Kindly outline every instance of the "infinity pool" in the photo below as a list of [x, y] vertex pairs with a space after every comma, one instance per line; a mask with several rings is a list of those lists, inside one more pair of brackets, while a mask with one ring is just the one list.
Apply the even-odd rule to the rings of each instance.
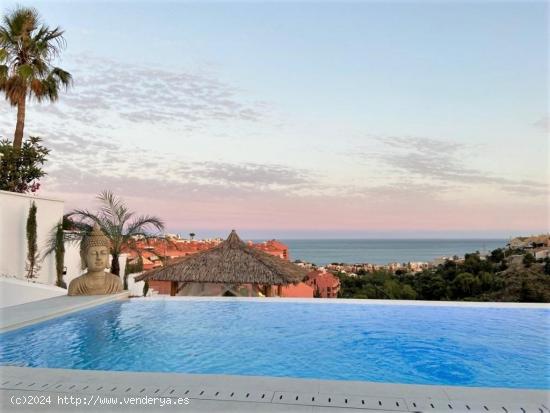
[[550, 309], [533, 309], [342, 304], [326, 304], [295, 302], [149, 300], [134, 299], [129, 301], [114, 302], [0, 335], [0, 364], [38, 367], [134, 371], [180, 372], [190, 373], [252, 375], [425, 384], [550, 389]]

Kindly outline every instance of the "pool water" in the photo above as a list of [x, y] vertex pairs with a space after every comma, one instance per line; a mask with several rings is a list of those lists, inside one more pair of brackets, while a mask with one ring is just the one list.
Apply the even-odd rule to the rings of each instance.
[[341, 304], [326, 304], [295, 302], [148, 300], [134, 299], [129, 301], [111, 303], [37, 324], [0, 335], [0, 363], [39, 367], [107, 370], [173, 372], [272, 376], [426, 384], [550, 389], [550, 309], [538, 309]]

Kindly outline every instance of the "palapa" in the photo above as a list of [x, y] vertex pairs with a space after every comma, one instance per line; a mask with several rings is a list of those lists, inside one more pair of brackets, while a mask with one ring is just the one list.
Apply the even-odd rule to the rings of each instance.
[[138, 281], [149, 280], [208, 283], [243, 284], [280, 285], [294, 284], [304, 280], [308, 272], [303, 268], [295, 264], [252, 247], [244, 243], [233, 229], [226, 241], [213, 248], [188, 256], [179, 259], [162, 267], [148, 271], [134, 279]]

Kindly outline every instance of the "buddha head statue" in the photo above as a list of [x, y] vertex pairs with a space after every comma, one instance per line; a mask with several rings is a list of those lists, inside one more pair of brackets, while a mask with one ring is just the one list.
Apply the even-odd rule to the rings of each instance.
[[68, 296], [85, 295], [95, 295], [114, 294], [122, 291], [122, 284], [120, 278], [116, 275], [104, 271], [109, 265], [111, 242], [100, 229], [99, 225], [95, 224], [91, 233], [83, 238], [81, 244], [81, 256], [83, 267], [88, 269], [86, 273], [75, 278], [69, 283]]
[[109, 267], [109, 259], [111, 242], [104, 234], [101, 230], [98, 224], [95, 224], [91, 233], [82, 240], [81, 251], [81, 256], [83, 264], [83, 268], [87, 268], [89, 272], [100, 272]]

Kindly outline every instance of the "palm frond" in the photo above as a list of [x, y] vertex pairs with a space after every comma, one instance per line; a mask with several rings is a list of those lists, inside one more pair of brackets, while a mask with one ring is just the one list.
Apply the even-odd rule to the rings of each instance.
[[5, 65], [0, 65], [0, 81], [6, 82], [8, 75], [8, 67]]
[[70, 73], [60, 68], [51, 66], [52, 61], [65, 46], [64, 31], [58, 27], [51, 28], [41, 23], [39, 14], [35, 8], [19, 6], [4, 16], [0, 29], [0, 63], [6, 66], [2, 70], [1, 88], [10, 104], [15, 105], [17, 97], [31, 95], [39, 102], [46, 100], [56, 101], [62, 88], [67, 89], [72, 83], [72, 77]]
[[65, 218], [70, 219], [75, 217], [80, 221], [72, 221], [74, 225], [78, 227], [84, 232], [89, 232], [95, 222], [103, 229], [104, 228], [104, 224], [101, 219], [91, 212], [87, 210], [80, 209], [76, 209], [65, 215]]
[[46, 239], [45, 245], [43, 249], [43, 259], [47, 257], [49, 255], [55, 252], [58, 243], [57, 238], [57, 237], [58, 226], [63, 224], [61, 223], [57, 223], [59, 224], [56, 224], [50, 229], [47, 240]]
[[114, 222], [117, 218], [119, 209], [121, 205], [121, 201], [110, 191], [106, 190], [100, 193], [96, 198], [100, 201], [101, 205], [99, 211], [103, 215], [107, 217]]
[[96, 214], [85, 209], [77, 209], [70, 212], [65, 218], [77, 217], [81, 223], [97, 223], [101, 228], [104, 233], [111, 241], [111, 253], [118, 255], [125, 249], [136, 249], [134, 237], [137, 236], [149, 237], [148, 231], [156, 229], [161, 232], [164, 228], [164, 223], [157, 217], [146, 215], [135, 217], [135, 213], [128, 208], [122, 199], [117, 197], [110, 191], [103, 191], [96, 197], [100, 202], [100, 206]]
[[163, 221], [156, 217], [151, 216], [147, 215], [143, 215], [138, 217], [128, 225], [128, 227], [126, 231], [128, 235], [141, 235], [146, 232], [150, 229], [154, 228], [159, 231], [164, 230], [164, 225]]
[[72, 83], [72, 75], [68, 72], [58, 67], [54, 67], [51, 71], [50, 75], [52, 79], [55, 79], [56, 83], [59, 86], [63, 86], [66, 90]]
[[80, 228], [76, 231], [68, 231], [64, 230], [64, 226], [63, 221], [58, 222], [60, 223], [54, 225], [50, 230], [43, 249], [43, 259], [54, 252], [58, 247], [59, 240], [57, 235], [60, 225], [63, 232], [63, 242], [71, 244], [76, 244], [80, 242], [83, 236], [91, 232], [91, 227], [85, 224], [80, 226]]

